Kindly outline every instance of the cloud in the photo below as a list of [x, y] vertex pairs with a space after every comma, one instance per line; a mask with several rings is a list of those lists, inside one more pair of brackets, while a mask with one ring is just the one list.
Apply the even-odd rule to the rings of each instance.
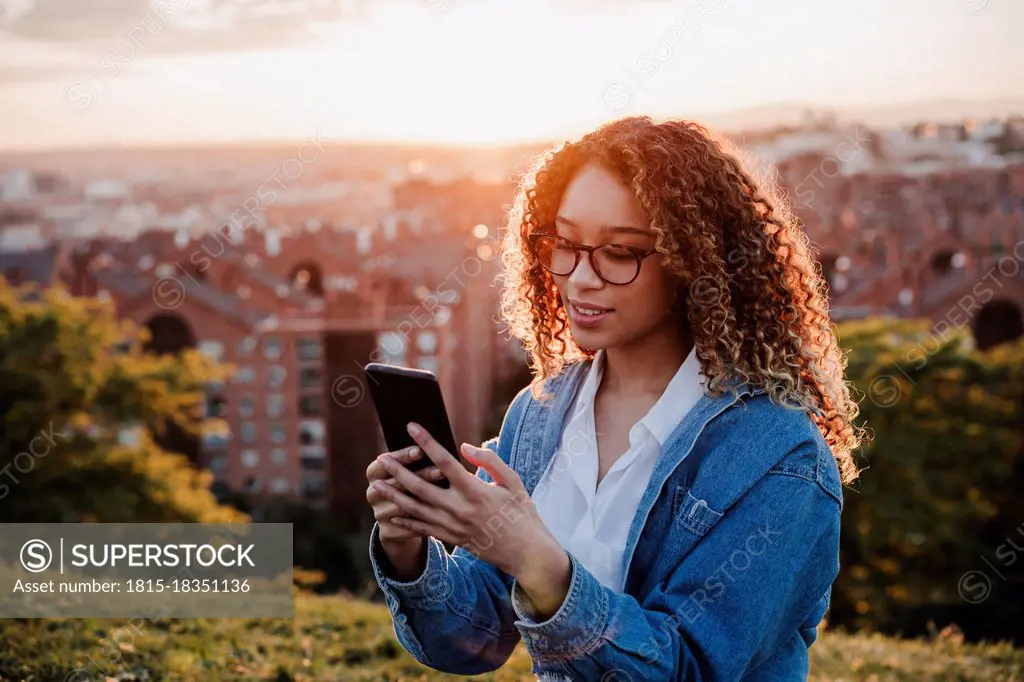
[[180, 54], [210, 52], [260, 50], [297, 44], [315, 38], [310, 28], [318, 22], [340, 21], [364, 15], [370, 6], [367, 0], [0, 0], [0, 7], [9, 8], [16, 2], [21, 4], [17, 13], [7, 10], [4, 30], [15, 37], [36, 42], [68, 44], [104, 50], [123, 40], [138, 36], [147, 40], [147, 54]]

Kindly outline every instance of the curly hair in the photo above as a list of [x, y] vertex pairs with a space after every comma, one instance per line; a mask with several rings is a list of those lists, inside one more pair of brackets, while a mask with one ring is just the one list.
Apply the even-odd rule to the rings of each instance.
[[541, 154], [519, 180], [515, 200], [508, 214], [502, 253], [500, 312], [512, 335], [522, 341], [533, 376], [530, 393], [542, 400], [545, 380], [561, 373], [568, 364], [594, 357], [596, 351], [577, 345], [552, 277], [534, 258], [527, 241], [529, 235], [554, 221], [563, 193], [575, 173], [589, 162], [598, 162], [631, 188], [649, 217], [662, 263], [676, 282], [679, 321], [693, 340], [709, 394], [717, 397], [741, 382], [764, 390], [775, 403], [808, 410], [835, 456], [843, 483], [851, 483], [860, 475], [854, 457], [865, 431], [854, 423], [860, 410], [843, 375], [847, 364], [830, 323], [824, 279], [810, 251], [806, 234], [770, 182], [759, 183], [742, 167], [727, 142], [714, 139], [705, 127], [692, 122], [675, 120], [656, 123], [648, 116], [633, 116], [610, 122], [574, 141], [561, 143]]

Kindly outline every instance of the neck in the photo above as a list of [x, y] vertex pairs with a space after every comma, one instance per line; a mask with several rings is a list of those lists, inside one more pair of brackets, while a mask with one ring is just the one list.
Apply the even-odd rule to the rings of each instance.
[[672, 328], [650, 334], [629, 344], [606, 348], [605, 353], [605, 363], [600, 391], [624, 397], [651, 395], [660, 396], [693, 348], [692, 337], [672, 324]]

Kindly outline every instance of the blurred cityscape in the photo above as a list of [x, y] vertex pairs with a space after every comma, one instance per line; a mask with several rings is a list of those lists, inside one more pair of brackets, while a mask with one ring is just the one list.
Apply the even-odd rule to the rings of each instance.
[[[213, 473], [218, 489], [252, 496], [283, 495], [336, 511], [342, 521], [364, 513], [365, 467], [384, 447], [360, 369], [370, 360], [420, 367], [438, 374], [458, 441], [480, 442], [490, 436], [502, 382], [526, 380], [522, 348], [506, 339], [496, 312], [500, 241], [517, 174], [540, 146], [458, 148], [338, 144], [315, 136], [294, 145], [23, 153], [0, 156], [0, 273], [13, 283], [65, 284], [73, 294], [110, 301], [120, 315], [150, 329], [150, 350], [167, 354], [189, 346], [233, 366], [231, 379], [208, 385], [207, 425], [200, 439], [172, 430], [163, 442]], [[1024, 117], [928, 122], [888, 129], [841, 123], [829, 114], [809, 112], [800, 125], [730, 134], [762, 172], [776, 174], [810, 237], [830, 287], [830, 304], [835, 321], [866, 317], [928, 317], [938, 326], [969, 327], [977, 348], [989, 348], [1024, 335], [1024, 276], [1019, 269], [1024, 232]], [[130, 443], [133, 429], [124, 428], [119, 437]]]

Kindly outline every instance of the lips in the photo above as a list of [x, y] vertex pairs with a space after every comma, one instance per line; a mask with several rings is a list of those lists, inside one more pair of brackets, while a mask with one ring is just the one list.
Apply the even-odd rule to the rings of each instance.
[[582, 314], [587, 314], [594, 315], [607, 312], [611, 312], [614, 309], [578, 301], [570, 299], [569, 302], [572, 307]]
[[570, 302], [570, 317], [575, 326], [582, 328], [592, 328], [602, 324], [604, 320], [610, 316], [614, 309], [606, 308], [593, 308], [572, 302]]

